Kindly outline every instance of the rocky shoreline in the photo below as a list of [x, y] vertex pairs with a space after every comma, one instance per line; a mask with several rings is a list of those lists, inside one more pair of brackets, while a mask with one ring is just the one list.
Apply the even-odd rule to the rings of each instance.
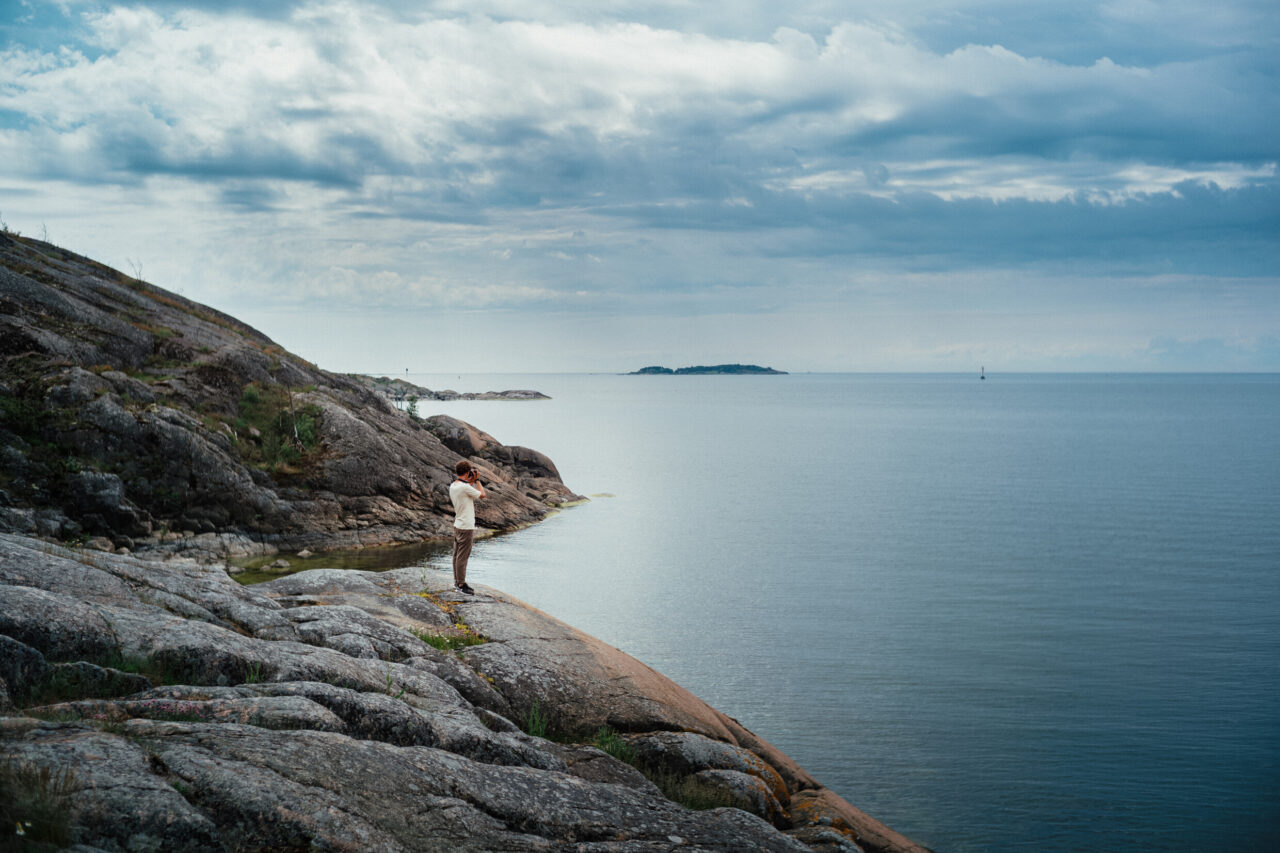
[[479, 467], [491, 497], [476, 508], [484, 532], [519, 529], [583, 498], [566, 487], [551, 459], [447, 416], [421, 417], [396, 405], [397, 382], [327, 373], [238, 320], [44, 242], [0, 232], [0, 849], [106, 851], [171, 850], [581, 851], [923, 851], [920, 847], [844, 802], [765, 741], [640, 662], [496, 590], [481, 587], [474, 599], [453, 591], [449, 574], [418, 568], [380, 572], [313, 568], [253, 586], [242, 586], [229, 575], [229, 558], [446, 539], [453, 519], [446, 489], [459, 457]]
[[531, 401], [552, 399], [539, 391], [524, 389], [515, 389], [500, 391], [474, 392], [458, 392], [450, 389], [437, 391], [420, 386], [403, 379], [384, 376], [372, 376], [360, 374], [348, 374], [353, 378], [381, 394], [399, 406], [425, 401], [455, 401], [459, 400], [476, 401]]
[[251, 587], [241, 587], [219, 566], [178, 559], [156, 562], [0, 534], [0, 797], [9, 827], [25, 825], [26, 841], [97, 850], [305, 849], [531, 851], [924, 851], [827, 790], [777, 749], [658, 673], [610, 646], [493, 589], [480, 587], [474, 599], [454, 592], [446, 573], [416, 568], [381, 572], [314, 569]]
[[225, 559], [307, 549], [354, 548], [449, 538], [453, 518], [447, 491], [456, 459], [467, 456], [480, 470], [491, 496], [478, 511], [478, 525], [492, 531], [517, 529], [545, 518], [554, 508], [583, 500], [564, 484], [552, 460], [532, 449], [506, 445], [472, 425], [444, 416], [424, 417], [399, 409], [371, 378], [330, 373], [283, 349], [260, 332], [224, 314], [42, 241], [0, 233], [0, 530], [116, 549]]

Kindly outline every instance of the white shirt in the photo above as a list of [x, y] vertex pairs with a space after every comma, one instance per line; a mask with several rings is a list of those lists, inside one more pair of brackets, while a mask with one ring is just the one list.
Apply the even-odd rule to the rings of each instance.
[[480, 496], [481, 492], [473, 486], [460, 480], [456, 480], [449, 486], [449, 495], [455, 511], [454, 528], [466, 530], [475, 530], [474, 500]]

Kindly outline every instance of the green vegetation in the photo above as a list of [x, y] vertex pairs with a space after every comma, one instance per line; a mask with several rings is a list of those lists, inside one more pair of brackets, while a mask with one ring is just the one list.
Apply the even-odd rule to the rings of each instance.
[[0, 765], [0, 850], [40, 851], [62, 849], [72, 843], [73, 795], [79, 785], [71, 769], [55, 769], [9, 759]]
[[[65, 492], [67, 475], [89, 467], [82, 459], [67, 452], [68, 448], [59, 444], [61, 433], [76, 428], [75, 410], [57, 406], [46, 400], [49, 384], [43, 377], [50, 367], [32, 355], [12, 357], [6, 364], [8, 392], [0, 396], [0, 429], [16, 435], [23, 444], [18, 445], [30, 466], [23, 478], [26, 486], [19, 491], [48, 492], [37, 496], [44, 501], [57, 501]], [[6, 476], [5, 485], [12, 481]]]
[[135, 327], [147, 332], [159, 339], [168, 339], [176, 336], [178, 333], [171, 328], [143, 321], [136, 320], [131, 322]]
[[122, 672], [143, 675], [155, 685], [167, 685], [183, 683], [183, 675], [167, 662], [158, 656], [123, 655], [115, 652], [95, 662], [100, 666]]
[[637, 756], [635, 749], [610, 726], [604, 726], [597, 730], [593, 743], [595, 747], [617, 759], [625, 763], [635, 765]]
[[44, 375], [50, 367], [32, 355], [11, 358], [6, 365], [7, 378], [11, 383], [10, 392], [0, 397], [0, 425], [29, 443], [36, 452], [46, 449], [60, 459], [62, 455], [52, 442], [57, 430], [73, 428], [75, 423], [74, 411], [53, 406], [45, 401], [48, 388]]
[[541, 709], [539, 701], [535, 699], [531, 707], [525, 715], [524, 726], [526, 733], [532, 736], [543, 738], [547, 737], [549, 726], [549, 718]]
[[110, 694], [111, 690], [88, 690], [82, 680], [65, 669], [54, 669], [38, 683], [31, 685], [25, 695], [17, 695], [13, 698], [23, 707], [50, 705], [87, 698], [101, 698]]
[[749, 364], [723, 364], [710, 366], [702, 365], [673, 369], [661, 366], [647, 366], [628, 375], [697, 375], [716, 374], [741, 375], [745, 374], [754, 375], [784, 375], [785, 371], [778, 371], [772, 368]]
[[684, 775], [660, 770], [639, 760], [635, 748], [610, 726], [603, 726], [597, 730], [592, 745], [616, 759], [635, 767], [654, 783], [666, 798], [694, 811], [735, 806], [731, 793], [720, 786], [702, 780], [695, 775]]
[[421, 629], [411, 628], [410, 633], [429, 645], [437, 649], [447, 651], [455, 651], [462, 648], [483, 644], [488, 639], [476, 633], [462, 622], [458, 627], [464, 629], [462, 633], [433, 634]]
[[308, 461], [318, 448], [321, 411], [316, 404], [297, 405], [291, 390], [276, 384], [265, 385], [253, 382], [245, 386], [237, 405], [237, 417], [234, 424], [239, 437], [238, 446], [242, 456], [248, 463], [280, 473], [293, 474], [299, 473], [297, 466]]
[[395, 688], [393, 673], [389, 663], [386, 668], [386, 694], [396, 699], [401, 699], [405, 693], [405, 689], [402, 684], [397, 692], [392, 692]]
[[730, 793], [722, 787], [710, 784], [693, 775], [683, 776], [675, 774], [647, 772], [642, 766], [641, 770], [658, 787], [666, 798], [692, 810], [705, 810], [737, 805]]
[[124, 721], [116, 720], [109, 720], [91, 719], [87, 721], [102, 732], [122, 736], [126, 736], [127, 730]]
[[250, 684], [261, 683], [263, 679], [260, 662], [256, 662], [249, 663], [244, 683]]
[[[0, 421], [6, 428], [27, 440], [38, 436], [44, 421], [44, 408], [39, 399], [29, 394], [0, 396]], [[20, 392], [26, 390], [20, 388]]]

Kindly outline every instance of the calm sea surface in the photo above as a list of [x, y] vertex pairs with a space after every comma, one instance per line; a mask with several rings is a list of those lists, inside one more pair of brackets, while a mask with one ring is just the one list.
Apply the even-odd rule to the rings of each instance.
[[424, 403], [422, 414], [447, 413], [475, 424], [505, 443], [531, 446], [552, 456], [569, 486], [597, 498], [531, 529], [477, 543], [469, 579], [500, 588], [644, 660], [774, 743], [842, 796], [900, 831], [940, 851], [1156, 850], [1280, 850], [1280, 375], [1240, 375], [856, 375], [638, 377], [605, 375], [441, 376], [409, 376], [430, 388], [476, 391], [534, 387], [553, 401]]

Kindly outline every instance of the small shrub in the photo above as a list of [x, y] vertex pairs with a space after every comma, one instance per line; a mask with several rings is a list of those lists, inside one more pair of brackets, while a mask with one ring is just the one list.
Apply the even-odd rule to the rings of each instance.
[[245, 386], [237, 405], [236, 429], [243, 431], [257, 429], [257, 441], [245, 441], [242, 434], [236, 446], [247, 462], [280, 474], [296, 474], [301, 472], [295, 466], [306, 462], [306, 457], [319, 447], [321, 410], [316, 404], [296, 405], [290, 390], [280, 385], [261, 385], [255, 382]]

